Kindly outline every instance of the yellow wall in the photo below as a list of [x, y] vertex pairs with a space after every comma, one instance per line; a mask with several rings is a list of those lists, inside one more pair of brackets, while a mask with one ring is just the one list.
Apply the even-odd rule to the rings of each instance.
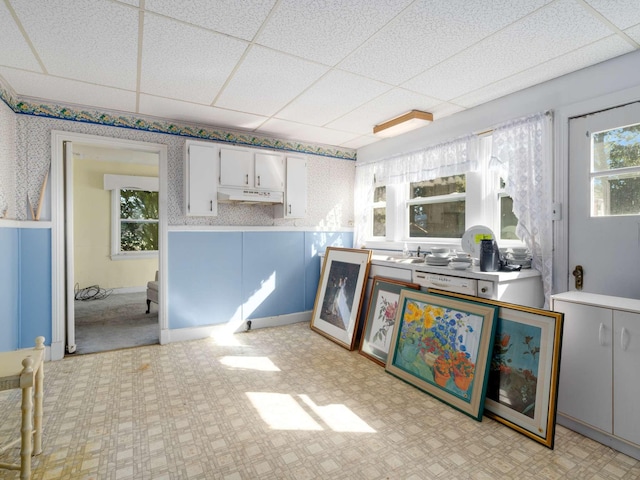
[[81, 289], [95, 284], [106, 289], [132, 287], [144, 287], [148, 281], [153, 279], [158, 268], [158, 258], [130, 260], [111, 260], [111, 191], [104, 190], [103, 185], [104, 174], [158, 176], [158, 167], [154, 165], [147, 165], [107, 161], [98, 161], [87, 159], [74, 159], [74, 283]]

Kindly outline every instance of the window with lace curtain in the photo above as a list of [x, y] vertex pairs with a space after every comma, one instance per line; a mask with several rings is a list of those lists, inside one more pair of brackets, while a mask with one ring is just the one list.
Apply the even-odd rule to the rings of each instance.
[[496, 171], [490, 170], [488, 166], [491, 156], [491, 136], [487, 135], [481, 138], [478, 145], [480, 166], [477, 171], [436, 177], [435, 179], [411, 181], [386, 185], [377, 182], [373, 187], [372, 201], [369, 205], [370, 222], [367, 237], [369, 241], [416, 241], [437, 239], [443, 241], [460, 239], [467, 228], [480, 224], [489, 226], [500, 240], [519, 241], [515, 233], [517, 219], [513, 212], [511, 198], [505, 191], [505, 182]]

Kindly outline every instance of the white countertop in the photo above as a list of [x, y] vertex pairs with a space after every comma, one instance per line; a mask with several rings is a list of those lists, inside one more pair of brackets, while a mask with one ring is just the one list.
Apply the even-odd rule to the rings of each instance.
[[507, 272], [503, 271], [495, 272], [482, 272], [477, 264], [466, 270], [457, 270], [447, 267], [432, 266], [423, 262], [419, 263], [403, 263], [408, 259], [391, 259], [387, 256], [383, 256], [374, 254], [371, 258], [371, 264], [407, 270], [424, 272], [466, 278], [473, 278], [481, 280], [486, 280], [497, 281], [499, 283], [540, 276], [540, 272], [534, 269], [524, 269], [514, 272]]

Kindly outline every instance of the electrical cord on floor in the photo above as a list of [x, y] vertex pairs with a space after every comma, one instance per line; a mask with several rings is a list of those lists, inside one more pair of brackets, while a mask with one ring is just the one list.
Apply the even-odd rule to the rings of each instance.
[[76, 283], [74, 288], [75, 294], [75, 300], [96, 300], [103, 299], [107, 297], [112, 293], [113, 289], [104, 289], [96, 285], [91, 286], [81, 289], [79, 288], [79, 284]]

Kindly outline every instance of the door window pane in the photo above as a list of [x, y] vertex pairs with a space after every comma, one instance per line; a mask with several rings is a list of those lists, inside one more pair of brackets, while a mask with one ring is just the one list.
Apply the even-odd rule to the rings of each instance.
[[640, 214], [640, 124], [633, 125], [595, 133], [592, 136], [591, 205], [591, 216], [635, 215]]

